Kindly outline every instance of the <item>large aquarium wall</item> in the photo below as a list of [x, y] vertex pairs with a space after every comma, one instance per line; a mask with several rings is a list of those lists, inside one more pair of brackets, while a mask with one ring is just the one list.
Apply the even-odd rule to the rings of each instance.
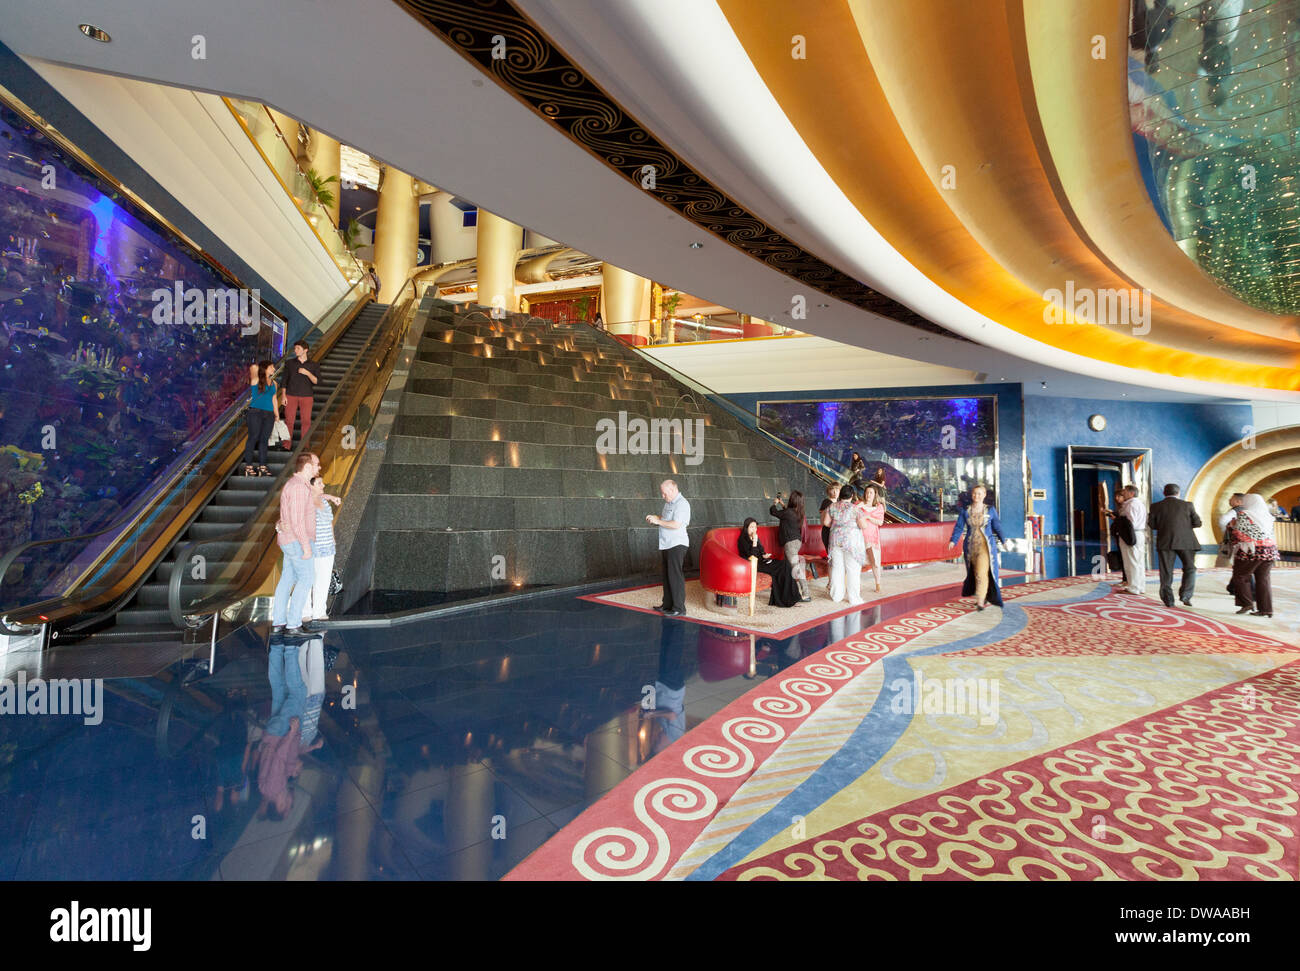
[[996, 473], [997, 409], [994, 397], [965, 397], [957, 398], [900, 398], [815, 401], [758, 402], [759, 427], [800, 449], [821, 454], [848, 470], [855, 450], [866, 463], [865, 481], [883, 469], [888, 501], [924, 522], [954, 519], [974, 484], [983, 482], [990, 490], [990, 502], [996, 502]]
[[[284, 326], [192, 248], [119, 193], [118, 188], [58, 145], [10, 105], [0, 100], [0, 555], [29, 541], [81, 534], [107, 526], [150, 486], [160, 472], [179, 459], [193, 440], [246, 391], [250, 362], [281, 356]], [[213, 293], [224, 303], [213, 314]]]
[[1181, 0], [1132, 0], [1129, 63], [1130, 112], [1137, 153], [1152, 200], [1181, 249], [1202, 269], [1242, 301], [1278, 314], [1300, 314], [1300, 92], [1295, 85], [1300, 65], [1300, 4], [1293, 0]]

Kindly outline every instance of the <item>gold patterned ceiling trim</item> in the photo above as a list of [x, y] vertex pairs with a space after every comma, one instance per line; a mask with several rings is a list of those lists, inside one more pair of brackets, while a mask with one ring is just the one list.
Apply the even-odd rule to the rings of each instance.
[[[396, 0], [410, 15], [579, 146], [699, 228], [813, 290], [916, 329], [962, 341], [970, 340], [929, 320], [885, 294], [868, 287], [781, 234], [712, 183], [621, 107], [509, 0]], [[655, 187], [646, 190], [642, 184], [647, 165], [654, 171]]]
[[[1128, 5], [1108, 0], [1073, 0], [1053, 3], [1026, 0], [1011, 7], [1013, 35], [1029, 65], [1025, 87], [1029, 120], [1040, 130], [1048, 152], [1042, 156], [1054, 173], [1061, 206], [1074, 216], [1084, 237], [1098, 254], [1127, 278], [1140, 281], [1164, 302], [1210, 320], [1231, 321], [1236, 327], [1288, 342], [1300, 341], [1300, 318], [1275, 315], [1250, 306], [1225, 291], [1178, 247], [1151, 203], [1134, 150], [1128, 100], [1122, 96], [1128, 76]], [[1092, 37], [1107, 37], [1106, 57], [1094, 59]], [[1116, 96], [1098, 97], [1103, 90]]]
[[[915, 267], [937, 285], [983, 315], [1043, 343], [1108, 363], [1193, 379], [1252, 387], [1295, 389], [1298, 375], [1288, 369], [1240, 364], [1185, 351], [1172, 350], [1096, 328], [1043, 325], [1043, 296], [993, 260], [945, 203], [938, 185], [925, 173], [896, 120], [862, 44], [850, 6], [837, 2], [810, 6], [774, 5], [757, 0], [719, 0], [720, 7], [765, 83], [816, 158], [863, 216]], [[790, 38], [796, 34], [806, 37], [809, 56], [804, 61], [791, 58]], [[836, 112], [826, 111], [826, 91], [836, 91]], [[989, 178], [975, 169], [964, 174], [967, 179]], [[914, 34], [904, 47], [915, 51]]]

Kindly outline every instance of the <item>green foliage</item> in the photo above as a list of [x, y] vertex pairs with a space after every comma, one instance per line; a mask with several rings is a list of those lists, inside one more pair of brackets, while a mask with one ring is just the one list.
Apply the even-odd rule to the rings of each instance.
[[312, 168], [306, 172], [306, 177], [321, 206], [325, 208], [331, 207], [334, 203], [335, 197], [332, 191], [327, 187], [329, 183], [339, 181], [338, 176], [331, 176], [327, 178], [323, 178]]

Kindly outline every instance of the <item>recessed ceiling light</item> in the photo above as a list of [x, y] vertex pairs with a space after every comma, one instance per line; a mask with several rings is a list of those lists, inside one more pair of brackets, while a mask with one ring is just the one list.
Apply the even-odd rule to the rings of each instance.
[[827, 309], [830, 305], [827, 303], [821, 303], [816, 306], [820, 309]]
[[102, 43], [107, 43], [111, 41], [111, 37], [107, 32], [96, 26], [88, 23], [79, 24], [79, 29], [85, 36]]
[[689, 244], [691, 249], [699, 249], [703, 247], [703, 242], [693, 242]]

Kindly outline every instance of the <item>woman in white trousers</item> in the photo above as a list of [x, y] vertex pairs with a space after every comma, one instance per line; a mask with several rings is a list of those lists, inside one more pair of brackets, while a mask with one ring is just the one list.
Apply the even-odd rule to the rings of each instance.
[[831, 542], [829, 551], [830, 579], [829, 595], [833, 602], [842, 602], [847, 594], [848, 604], [855, 605], [863, 603], [860, 590], [861, 572], [867, 560], [863, 529], [867, 524], [866, 509], [853, 503], [854, 491], [851, 486], [842, 486], [839, 500], [823, 512], [822, 524], [831, 528]]
[[333, 528], [333, 518], [330, 502], [339, 505], [341, 498], [324, 493], [323, 479], [318, 476], [311, 480], [312, 495], [316, 518], [316, 532], [313, 550], [314, 581], [304, 609], [303, 621], [327, 621], [327, 603], [336, 549]]

